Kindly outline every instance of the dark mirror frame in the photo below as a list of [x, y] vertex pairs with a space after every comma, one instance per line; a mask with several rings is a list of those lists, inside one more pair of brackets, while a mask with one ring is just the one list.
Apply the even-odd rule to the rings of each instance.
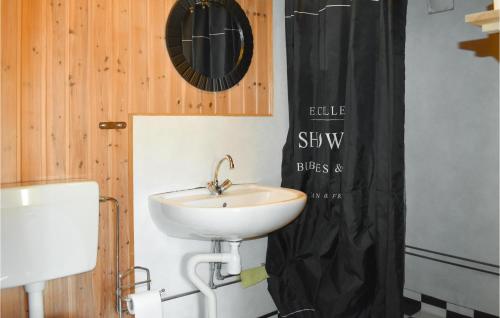
[[[202, 90], [214, 92], [226, 90], [234, 86], [244, 77], [250, 66], [253, 54], [253, 36], [251, 26], [245, 12], [235, 0], [207, 0], [203, 1], [197, 0], [178, 0], [174, 5], [169, 15], [166, 26], [165, 36], [168, 53], [173, 64], [180, 75], [188, 82], [192, 85]], [[228, 73], [222, 77], [214, 78], [210, 78], [195, 70], [186, 59], [183, 52], [182, 41], [182, 24], [186, 15], [190, 13], [190, 8], [201, 2], [207, 2], [223, 6], [237, 22], [243, 34], [243, 44], [242, 42], [243, 53], [237, 65]]]

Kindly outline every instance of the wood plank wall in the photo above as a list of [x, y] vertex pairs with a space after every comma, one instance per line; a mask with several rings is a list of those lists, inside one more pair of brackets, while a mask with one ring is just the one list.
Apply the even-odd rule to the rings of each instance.
[[[165, 48], [164, 33], [166, 18], [175, 0], [1, 0], [1, 183], [69, 178], [87, 178], [99, 181], [101, 194], [117, 198], [122, 206], [121, 241], [122, 271], [133, 265], [133, 233], [129, 171], [129, 130], [99, 130], [99, 121], [129, 121], [130, 114], [259, 115], [270, 115], [272, 111], [272, 0], [238, 0], [246, 12], [253, 29], [255, 48], [251, 67], [245, 78], [235, 88], [219, 93], [202, 92], [186, 83], [173, 68]], [[114, 234], [114, 213], [108, 205], [101, 205], [98, 260], [96, 269], [92, 272], [49, 282], [45, 291], [45, 303], [46, 317], [114, 317]], [[27, 317], [27, 298], [21, 287], [1, 291], [1, 318]]]

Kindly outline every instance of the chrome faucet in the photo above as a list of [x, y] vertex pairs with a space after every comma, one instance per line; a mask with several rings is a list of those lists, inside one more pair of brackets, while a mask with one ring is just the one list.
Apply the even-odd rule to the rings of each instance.
[[223, 162], [227, 160], [229, 164], [229, 169], [234, 169], [234, 162], [231, 156], [227, 154], [224, 158], [219, 161], [216, 167], [213, 180], [208, 183], [207, 187], [211, 194], [218, 195], [220, 195], [230, 187], [231, 187], [232, 183], [229, 179], [226, 179], [223, 183], [219, 185], [218, 174], [219, 174], [219, 170]]

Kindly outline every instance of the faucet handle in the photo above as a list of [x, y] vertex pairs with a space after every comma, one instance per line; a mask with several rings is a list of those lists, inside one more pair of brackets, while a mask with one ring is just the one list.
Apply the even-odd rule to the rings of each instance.
[[212, 181], [211, 181], [207, 183], [207, 189], [211, 192], [209, 193], [216, 194], [218, 191], [216, 184]]
[[220, 189], [223, 191], [227, 190], [228, 188], [232, 186], [232, 182], [228, 179], [227, 179], [220, 185]]

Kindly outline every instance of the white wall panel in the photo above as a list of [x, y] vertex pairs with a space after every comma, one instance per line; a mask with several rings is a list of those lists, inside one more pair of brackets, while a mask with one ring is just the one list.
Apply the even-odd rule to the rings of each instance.
[[[464, 23], [464, 16], [469, 13], [482, 11], [492, 2], [487, 0], [455, 0], [455, 10], [428, 16], [425, 1], [409, 0], [408, 8], [406, 66], [407, 70], [406, 93], [407, 244], [419, 247], [495, 264], [499, 263], [499, 164], [498, 160], [499, 148], [499, 63], [493, 56], [484, 56], [486, 42], [496, 41], [476, 27]], [[476, 309], [498, 314], [498, 276], [481, 273], [407, 255], [406, 262], [406, 287], [454, 303]]]

